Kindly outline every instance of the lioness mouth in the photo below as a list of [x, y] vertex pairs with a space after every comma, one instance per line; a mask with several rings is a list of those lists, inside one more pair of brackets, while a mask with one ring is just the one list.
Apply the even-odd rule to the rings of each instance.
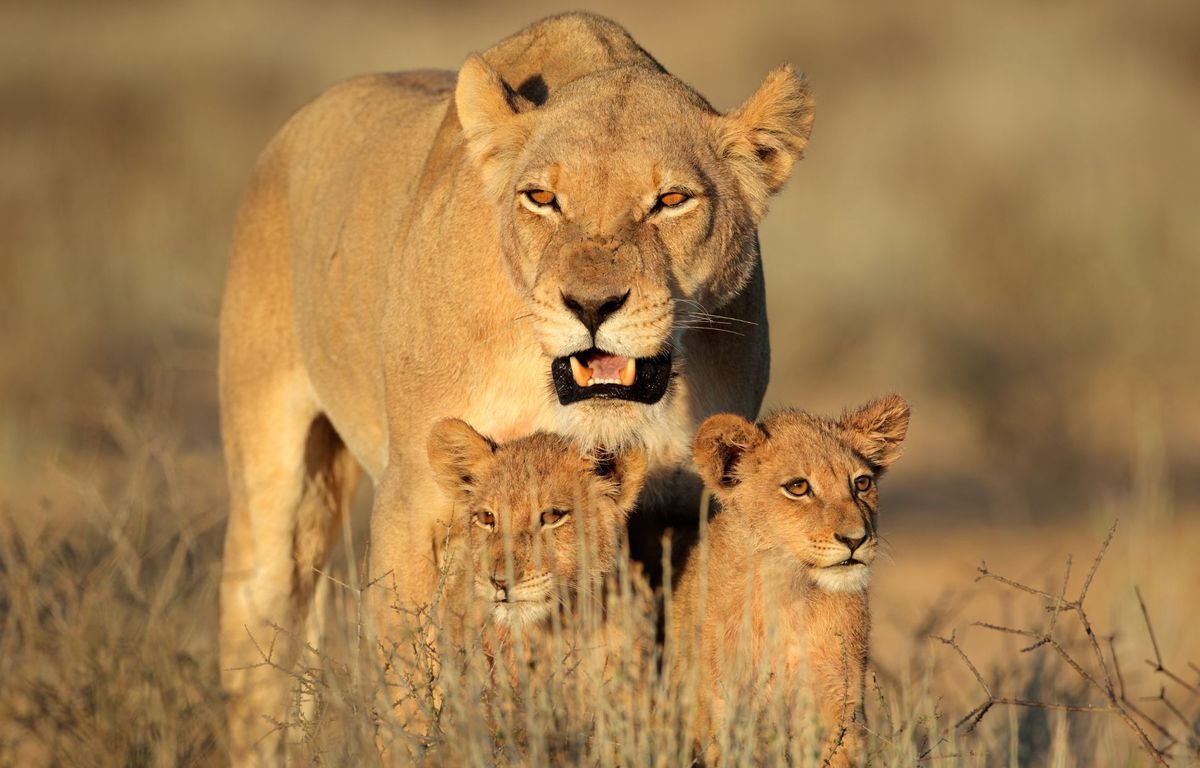
[[646, 358], [629, 358], [604, 352], [594, 348], [569, 356], [556, 358], [551, 365], [552, 378], [560, 403], [564, 405], [593, 398], [621, 399], [650, 404], [657, 402], [665, 393], [671, 377], [672, 359], [669, 352]]
[[844, 567], [858, 565], [866, 565], [863, 562], [854, 558], [850, 558], [845, 560], [828, 567]]

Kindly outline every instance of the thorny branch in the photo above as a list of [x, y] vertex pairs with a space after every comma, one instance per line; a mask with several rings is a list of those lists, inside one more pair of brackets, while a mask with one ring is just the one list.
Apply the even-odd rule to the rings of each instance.
[[1193, 694], [1200, 692], [1200, 688], [1190, 684], [1164, 666], [1161, 654], [1146, 605], [1139, 587], [1135, 586], [1135, 593], [1138, 599], [1154, 652], [1155, 657], [1153, 661], [1147, 659], [1146, 663], [1157, 673], [1162, 674]]
[[[1070, 712], [1112, 713], [1122, 720], [1157, 765], [1166, 766], [1180, 740], [1167, 726], [1149, 716], [1128, 698], [1113, 638], [1108, 636], [1112, 672], [1084, 606], [1092, 582], [1115, 534], [1118, 525], [1114, 522], [1094, 559], [1077, 598], [1066, 598], [1072, 562], [1068, 556], [1061, 590], [1054, 594], [992, 572], [985, 562], [980, 565], [977, 580], [990, 579], [1015, 590], [1047, 600], [1046, 609], [1051, 615], [1045, 631], [980, 622], [974, 625], [997, 632], [1025, 637], [1033, 642], [1020, 652], [1027, 653], [1043, 647], [1052, 648], [1067, 664], [1087, 687], [1101, 698], [1097, 703], [1072, 704], [1005, 697], [995, 694], [954, 636], [934, 638], [951, 647], [968, 667], [986, 697], [954, 726], [969, 734], [995, 705], [1002, 705]], [[1087, 638], [1092, 657], [1091, 670], [1055, 636], [1058, 615], [1069, 612], [1076, 617]], [[1134, 587], [1154, 653], [1154, 660], [1146, 660], [1152, 669], [1193, 694], [1200, 692], [1200, 686], [1189, 683], [1164, 665], [1147, 607], [1139, 589]], [[1191, 722], [1177, 704], [1168, 698], [1164, 685], [1157, 696], [1142, 699], [1158, 702], [1179, 721], [1188, 732], [1188, 743], [1193, 757], [1200, 756], [1200, 724]], [[1146, 728], [1167, 740], [1162, 747], [1156, 746], [1147, 734]], [[1193, 670], [1200, 672], [1194, 664], [1189, 663]]]

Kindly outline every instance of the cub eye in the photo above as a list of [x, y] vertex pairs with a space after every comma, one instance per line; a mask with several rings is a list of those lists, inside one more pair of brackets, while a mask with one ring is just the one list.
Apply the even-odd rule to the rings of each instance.
[[782, 487], [784, 494], [790, 498], [800, 498], [809, 494], [811, 489], [808, 481], [802, 478], [798, 478], [785, 483]]
[[557, 208], [556, 197], [551, 191], [536, 189], [524, 191], [523, 195], [532, 203], [536, 206]]
[[495, 517], [493, 513], [489, 511], [479, 511], [472, 516], [475, 524], [484, 529], [490, 531], [495, 528]]
[[660, 207], [672, 208], [680, 205], [690, 199], [689, 195], [679, 192], [670, 192], [662, 195], [658, 198], [658, 203]]
[[866, 492], [872, 487], [873, 481], [871, 477], [866, 475], [856, 477], [854, 484], [857, 491], [862, 492]]
[[566, 521], [570, 514], [569, 510], [553, 508], [543, 512], [541, 516], [541, 522], [543, 527], [551, 528], [556, 527]]

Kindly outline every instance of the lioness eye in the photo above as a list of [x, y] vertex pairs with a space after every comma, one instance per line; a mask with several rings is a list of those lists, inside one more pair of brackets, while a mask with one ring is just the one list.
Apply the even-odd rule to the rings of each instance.
[[810, 486], [807, 480], [802, 478], [798, 478], [785, 483], [782, 487], [786, 496], [793, 498], [799, 498], [809, 494], [810, 490]]
[[480, 527], [490, 531], [495, 527], [495, 518], [493, 513], [489, 511], [481, 511], [474, 514], [474, 522]]
[[872, 486], [873, 482], [871, 477], [864, 475], [855, 479], [855, 488], [860, 492], [868, 491]]
[[528, 190], [523, 193], [527, 199], [536, 205], [545, 207], [555, 205], [556, 197], [552, 192], [545, 190], [536, 190]]
[[659, 196], [658, 201], [662, 207], [675, 207], [680, 205], [690, 199], [688, 195], [680, 192], [670, 192]]
[[558, 509], [550, 509], [543, 512], [541, 516], [541, 522], [544, 527], [554, 527], [564, 522], [570, 513], [568, 510]]

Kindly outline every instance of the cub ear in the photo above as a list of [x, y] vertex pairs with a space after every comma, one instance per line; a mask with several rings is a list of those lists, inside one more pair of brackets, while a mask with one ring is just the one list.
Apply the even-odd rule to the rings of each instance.
[[527, 138], [525, 123], [520, 118], [520, 113], [532, 107], [531, 103], [512, 90], [482, 57], [474, 55], [467, 59], [459, 71], [455, 94], [455, 106], [465, 138], [468, 152], [481, 171], [485, 184], [493, 194], [498, 195], [506, 186], [506, 180], [512, 174], [513, 164]]
[[587, 453], [587, 459], [591, 462], [594, 473], [599, 477], [609, 481], [611, 487], [605, 492], [615, 500], [618, 508], [627, 513], [633, 509], [644, 485], [648, 463], [648, 457], [645, 448], [635, 444], [616, 451], [611, 451], [602, 447], [595, 448]]
[[732, 414], [718, 414], [708, 418], [700, 426], [693, 441], [693, 456], [695, 465], [706, 486], [721, 498], [741, 481], [738, 471], [738, 464], [745, 454], [759, 445], [764, 438], [763, 432], [753, 423], [740, 416]]
[[452, 417], [436, 423], [430, 431], [427, 444], [428, 458], [437, 482], [449, 496], [458, 497], [469, 494], [472, 490], [480, 469], [493, 455], [497, 447], [493, 441], [479, 433], [464, 421]]
[[881, 470], [893, 463], [900, 455], [900, 445], [906, 436], [910, 418], [910, 408], [907, 402], [898, 395], [892, 394], [869, 403], [854, 411], [843, 414], [839, 422], [840, 426], [847, 432], [853, 448], [877, 468]]
[[789, 177], [794, 164], [801, 156], [810, 134], [814, 118], [814, 100], [806, 80], [794, 72], [789, 64], [771, 71], [761, 86], [745, 103], [719, 120], [718, 151], [730, 164], [756, 218], [765, 213], [768, 198], [780, 190]]

